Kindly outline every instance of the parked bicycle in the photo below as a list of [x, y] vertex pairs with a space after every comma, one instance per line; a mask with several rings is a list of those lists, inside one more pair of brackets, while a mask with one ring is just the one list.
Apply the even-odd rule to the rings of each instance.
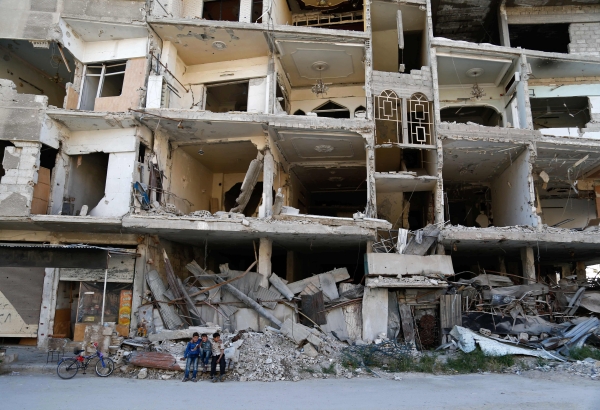
[[71, 379], [77, 374], [80, 368], [83, 369], [83, 374], [85, 374], [86, 369], [95, 358], [98, 358], [94, 366], [96, 374], [101, 377], [107, 377], [111, 375], [114, 370], [115, 365], [111, 358], [105, 357], [98, 347], [98, 343], [93, 343], [96, 350], [94, 354], [87, 356], [83, 356], [84, 349], [75, 349], [74, 351], [75, 357], [61, 359], [58, 363], [57, 370], [58, 376], [63, 379]]

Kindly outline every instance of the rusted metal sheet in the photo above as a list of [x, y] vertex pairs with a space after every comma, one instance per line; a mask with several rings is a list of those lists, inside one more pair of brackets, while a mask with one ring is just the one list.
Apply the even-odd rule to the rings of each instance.
[[169, 370], [184, 370], [180, 366], [176, 356], [170, 353], [152, 352], [133, 352], [130, 356], [129, 363], [137, 366], [151, 368], [155, 368]]

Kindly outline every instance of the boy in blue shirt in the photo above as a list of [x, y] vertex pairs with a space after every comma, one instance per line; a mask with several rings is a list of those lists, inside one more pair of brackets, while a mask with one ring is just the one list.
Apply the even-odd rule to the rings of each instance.
[[185, 382], [189, 380], [189, 373], [191, 367], [193, 371], [191, 381], [195, 382], [197, 381], [196, 377], [197, 375], [198, 363], [201, 347], [200, 348], [199, 334], [194, 331], [192, 339], [187, 345], [185, 351], [184, 356], [181, 360], [186, 359], [186, 365], [184, 377], [181, 382]]

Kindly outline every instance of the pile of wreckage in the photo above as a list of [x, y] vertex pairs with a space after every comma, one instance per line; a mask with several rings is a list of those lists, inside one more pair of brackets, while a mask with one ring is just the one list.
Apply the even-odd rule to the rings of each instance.
[[553, 287], [543, 283], [519, 284], [527, 279], [519, 277], [514, 282], [509, 274], [480, 274], [468, 279], [454, 273], [451, 257], [444, 254], [437, 244], [438, 228], [431, 224], [416, 234], [399, 232], [373, 243], [373, 251], [366, 254], [365, 275], [360, 285], [353, 283], [346, 268], [341, 268], [289, 283], [274, 273], [267, 277], [253, 270], [256, 260], [244, 271], [231, 270], [227, 264], [220, 265], [218, 274], [204, 268], [194, 261], [186, 265], [187, 275], [176, 275], [164, 249], [165, 278], [154, 270], [147, 273], [148, 292], [137, 314], [139, 327], [137, 337], [120, 339], [108, 329], [99, 326], [97, 331], [126, 376], [168, 378], [185, 368], [185, 362], [180, 360], [186, 344], [194, 332], [210, 334], [220, 332], [226, 347], [226, 364], [229, 376], [241, 380], [298, 380], [308, 377], [323, 376], [352, 377], [353, 373], [340, 365], [342, 352], [350, 347], [388, 342], [398, 343], [410, 354], [442, 347], [472, 351], [478, 346], [488, 355], [518, 354], [566, 361], [569, 349], [600, 341], [600, 320], [592, 315], [600, 313], [600, 292], [591, 284], [578, 283], [576, 277], [566, 278]]
[[[137, 313], [139, 326], [136, 337], [117, 340], [113, 336], [107, 348], [126, 376], [135, 373], [138, 378], [152, 377], [166, 379], [185, 368], [185, 361], [181, 360], [186, 344], [195, 332], [211, 336], [215, 332], [220, 332], [225, 345], [226, 366], [238, 380], [295, 380], [334, 373], [338, 376], [348, 376], [346, 371], [332, 361], [346, 344], [341, 342], [361, 338], [360, 302], [364, 291], [364, 286], [341, 282], [351, 280], [346, 268], [342, 268], [290, 283], [273, 273], [265, 284], [265, 276], [251, 270], [257, 263], [252, 263], [245, 272], [230, 270], [227, 264], [221, 265], [219, 274], [204, 269], [194, 260], [186, 266], [189, 276], [183, 281], [175, 273], [167, 255], [163, 249], [166, 283], [155, 269], [147, 273], [146, 278], [149, 290], [146, 300]], [[98, 326], [103, 335], [111, 335], [114, 329]], [[349, 333], [347, 323], [354, 323]], [[302, 373], [298, 369], [310, 369]], [[103, 336], [96, 334], [96, 340]]]
[[[597, 283], [578, 280], [576, 275], [561, 279], [556, 286], [538, 282], [534, 283], [515, 285], [509, 274], [490, 274], [484, 273], [471, 279], [460, 279], [450, 283], [447, 293], [452, 295], [462, 310], [462, 324], [453, 327], [450, 334], [455, 340], [445, 345], [457, 344], [460, 349], [466, 352], [474, 350], [476, 343], [487, 355], [496, 356], [510, 354], [534, 356], [563, 361], [568, 360], [569, 351], [574, 348], [581, 348], [586, 342], [598, 345], [600, 341], [600, 320], [597, 316], [600, 312], [600, 287]], [[526, 280], [518, 278], [520, 282]]]

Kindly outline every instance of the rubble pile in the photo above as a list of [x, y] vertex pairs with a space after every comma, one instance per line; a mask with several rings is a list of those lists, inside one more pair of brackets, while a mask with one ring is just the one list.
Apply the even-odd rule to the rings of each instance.
[[332, 338], [327, 338], [318, 353], [310, 344], [300, 347], [280, 333], [266, 329], [265, 333], [247, 332], [243, 334], [243, 343], [239, 348], [239, 360], [235, 363], [234, 374], [238, 381], [263, 381], [268, 382], [280, 380], [297, 381], [304, 379], [318, 377], [345, 377], [349, 371], [342, 368], [338, 361], [339, 353], [346, 345]]

